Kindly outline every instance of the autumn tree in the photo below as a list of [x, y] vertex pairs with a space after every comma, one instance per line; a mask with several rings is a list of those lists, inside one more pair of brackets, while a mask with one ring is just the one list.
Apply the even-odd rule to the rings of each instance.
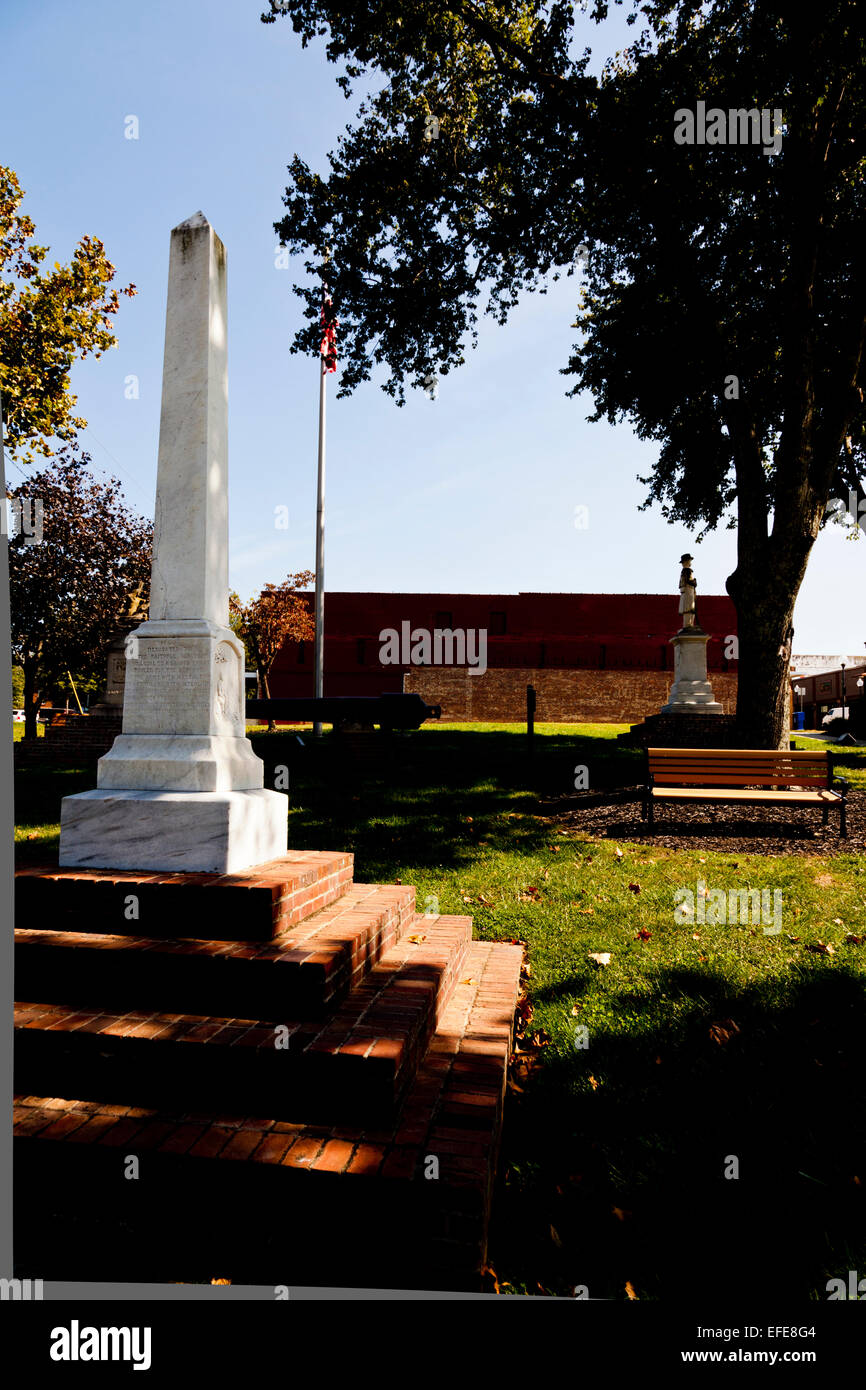
[[[270, 699], [269, 679], [275, 660], [286, 641], [311, 641], [315, 635], [315, 620], [300, 592], [314, 582], [316, 576], [312, 572], [304, 571], [289, 575], [280, 585], [266, 584], [258, 596], [244, 603], [233, 590], [229, 599], [231, 626], [243, 642], [250, 662], [254, 663], [264, 698]], [[275, 721], [269, 721], [269, 729], [275, 729]]]
[[119, 479], [98, 480], [88, 469], [90, 458], [64, 444], [51, 463], [10, 490], [16, 525], [9, 541], [12, 659], [23, 670], [25, 737], [35, 737], [39, 704], [45, 690], [62, 680], [69, 670], [100, 681], [105, 671], [105, 651], [131, 593], [140, 585], [149, 590], [153, 523], [125, 508]]
[[[385, 366], [384, 389], [402, 403], [406, 383], [419, 388], [462, 363], [481, 311], [504, 323], [522, 295], [577, 272], [583, 280], [576, 325], [581, 335], [563, 372], [595, 398], [595, 419], [626, 420], [658, 449], [645, 504], [657, 503], [666, 518], [705, 531], [721, 524], [737, 525], [737, 562], [726, 584], [738, 612], [740, 738], [769, 748], [783, 744], [794, 604], [831, 498], [864, 497], [866, 276], [866, 30], [856, 0], [826, 0], [819, 12], [773, 0], [655, 0], [627, 5], [636, 40], [595, 78], [577, 44], [577, 7], [568, 0], [423, 0], [409, 7], [391, 0], [272, 0], [265, 22], [288, 18], [304, 44], [321, 35], [347, 95], [359, 77], [372, 89], [322, 175], [294, 156], [278, 235], [289, 249], [303, 253], [311, 282], [295, 288], [306, 307], [292, 350], [313, 354], [318, 346], [325, 254], [332, 313], [340, 319], [342, 396]], [[762, 143], [679, 143], [674, 137], [678, 111], [708, 109], [781, 113], [778, 150]], [[584, 24], [607, 17], [607, 0], [587, 0]]]
[[117, 291], [107, 289], [115, 273], [100, 239], [83, 236], [67, 266], [55, 262], [51, 270], [40, 270], [49, 249], [32, 241], [36, 229], [31, 218], [18, 212], [24, 195], [13, 170], [0, 166], [0, 273], [11, 278], [0, 279], [0, 387], [5, 447], [21, 463], [32, 462], [35, 455], [52, 456], [52, 439], [70, 442], [87, 421], [73, 413], [78, 399], [70, 390], [71, 364], [92, 354], [97, 358], [116, 343], [112, 320], [119, 308], [119, 294], [132, 297], [136, 292], [134, 284]]

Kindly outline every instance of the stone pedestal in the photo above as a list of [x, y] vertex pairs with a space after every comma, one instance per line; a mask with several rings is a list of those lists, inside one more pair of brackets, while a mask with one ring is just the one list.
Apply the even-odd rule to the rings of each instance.
[[684, 713], [723, 714], [723, 705], [715, 700], [707, 671], [706, 647], [710, 636], [701, 629], [695, 627], [681, 630], [671, 640], [675, 655], [675, 679], [669, 693], [668, 703], [661, 710], [662, 715]]
[[98, 761], [97, 790], [62, 799], [60, 865], [67, 867], [234, 872], [286, 852], [288, 797], [263, 788], [263, 766], [245, 737], [244, 649], [228, 625], [226, 266], [225, 248], [200, 212], [172, 231], [149, 618], [127, 636], [122, 729], [110, 750]]

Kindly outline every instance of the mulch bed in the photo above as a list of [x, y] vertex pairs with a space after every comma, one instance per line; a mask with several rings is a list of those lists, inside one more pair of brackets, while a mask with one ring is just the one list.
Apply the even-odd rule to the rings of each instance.
[[599, 838], [632, 841], [675, 849], [697, 849], [781, 856], [793, 854], [848, 854], [866, 851], [866, 792], [856, 789], [849, 790], [847, 812], [847, 839], [839, 838], [839, 812], [831, 812], [828, 827], [822, 827], [820, 810], [783, 807], [716, 805], [656, 805], [654, 834], [641, 818], [640, 788], [620, 788], [606, 797], [590, 792], [539, 803], [538, 812], [561, 828]]

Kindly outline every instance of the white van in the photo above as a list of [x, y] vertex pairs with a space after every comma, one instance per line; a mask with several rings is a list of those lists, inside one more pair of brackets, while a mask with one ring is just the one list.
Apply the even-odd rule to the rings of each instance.
[[846, 706], [843, 711], [843, 707], [835, 707], [822, 717], [822, 726], [826, 726], [836, 719], [848, 719], [850, 711], [850, 707]]

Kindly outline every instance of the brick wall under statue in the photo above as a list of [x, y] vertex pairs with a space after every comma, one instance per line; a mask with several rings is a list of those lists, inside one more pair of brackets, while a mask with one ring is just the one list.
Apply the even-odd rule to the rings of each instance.
[[[536, 722], [634, 723], [658, 712], [667, 700], [673, 677], [672, 671], [622, 670], [489, 669], [481, 675], [470, 675], [465, 668], [415, 668], [405, 671], [403, 690], [420, 694], [427, 703], [442, 705], [442, 720], [490, 722], [524, 722], [526, 715], [526, 685], [533, 685], [536, 692]], [[737, 683], [737, 673], [712, 671], [711, 682], [716, 700], [722, 703], [726, 714], [735, 714]]]

